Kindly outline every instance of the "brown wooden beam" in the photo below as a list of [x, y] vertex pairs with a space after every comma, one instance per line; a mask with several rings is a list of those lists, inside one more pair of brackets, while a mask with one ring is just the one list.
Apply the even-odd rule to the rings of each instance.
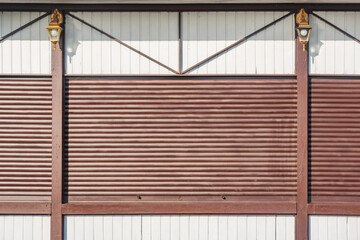
[[308, 214], [327, 215], [360, 215], [360, 204], [358, 203], [341, 203], [337, 204], [309, 204], [308, 207]]
[[182, 72], [183, 60], [183, 51], [182, 34], [182, 12], [178, 12], [178, 42], [179, 46], [178, 53], [179, 54], [178, 59], [179, 63], [178, 72], [180, 73]]
[[0, 205], [0, 214], [50, 214], [51, 212], [51, 205], [50, 203], [30, 202], [1, 202]]
[[63, 214], [187, 214], [198, 214], [202, 213], [211, 214], [226, 214], [224, 213], [233, 214], [296, 214], [296, 203], [282, 202], [256, 202], [258, 203], [250, 202], [167, 202], [129, 202], [109, 203], [99, 202], [77, 203], [73, 203], [63, 204], [62, 210]]
[[[108, 78], [117, 79], [121, 78], [122, 79], [145, 79], [143, 78], [152, 79], [150, 78], [157, 79], [179, 79], [184, 78], [188, 79], [190, 78], [192, 79], [197, 78], [202, 79], [206, 79], [217, 78], [215, 79], [223, 78], [232, 79], [230, 78], [240, 79], [238, 78], [245, 79], [295, 79], [297, 75], [293, 74], [188, 74], [184, 75], [166, 74], [143, 74], [139, 75], [119, 74], [116, 75], [110, 74], [65, 74], [65, 78], [102, 78], [106, 79]], [[1, 74], [0, 77], [1, 79]]]
[[340, 79], [342, 78], [347, 79], [360, 78], [360, 74], [309, 74], [309, 77], [312, 78], [335, 78]]
[[299, 40], [295, 39], [296, 43], [295, 44], [296, 48], [295, 53], [295, 71], [297, 75], [297, 147], [297, 204], [296, 227], [296, 240], [308, 240], [308, 216], [307, 212], [308, 194], [308, 53], [306, 48], [303, 52], [303, 47]]
[[328, 4], [324, 3], [316, 4], [307, 4], [301, 3], [297, 4], [291, 3], [251, 4], [26, 4], [20, 3], [16, 4], [6, 3], [0, 3], [0, 11], [48, 11], [56, 8], [68, 11], [176, 11], [174, 12], [181, 11], [293, 11], [302, 8], [314, 11], [353, 11], [360, 10], [360, 4], [356, 3], [342, 4]]
[[51, 58], [52, 84], [52, 194], [51, 198], [52, 204], [51, 227], [51, 240], [62, 240], [63, 231], [62, 211], [62, 199], [63, 195], [62, 191], [63, 173], [63, 133], [63, 52], [59, 45], [63, 46], [64, 38], [62, 34], [62, 38], [56, 46], [55, 50], [52, 50]]

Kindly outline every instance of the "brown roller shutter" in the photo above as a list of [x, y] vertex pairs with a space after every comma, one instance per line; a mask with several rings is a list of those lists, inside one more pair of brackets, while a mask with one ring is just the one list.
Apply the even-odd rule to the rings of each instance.
[[3, 79], [0, 79], [0, 201], [24, 200], [25, 201], [46, 201], [50, 200], [51, 188], [51, 87], [51, 79]]
[[174, 79], [70, 79], [66, 80], [65, 159], [65, 189], [69, 201], [99, 200], [103, 201], [120, 200], [164, 200], [224, 200], [256, 199], [261, 200], [295, 200], [296, 190], [296, 118], [296, 79]]
[[311, 80], [311, 111], [310, 134], [311, 138], [310, 167], [310, 192], [312, 202], [329, 202], [360, 201], [360, 79], [340, 79], [336, 78], [328, 79], [323, 79], [315, 78]]

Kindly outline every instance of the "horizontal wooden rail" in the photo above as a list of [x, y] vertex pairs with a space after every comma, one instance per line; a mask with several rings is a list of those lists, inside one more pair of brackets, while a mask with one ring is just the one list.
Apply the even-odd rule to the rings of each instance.
[[318, 203], [320, 204], [309, 204], [308, 207], [308, 214], [327, 215], [360, 215], [360, 203], [358, 204], [347, 203], [327, 204], [322, 204]]
[[38, 202], [34, 203], [35, 202], [1, 202], [0, 205], [0, 214], [51, 214], [51, 203], [42, 203]]
[[88, 203], [73, 203], [63, 204], [62, 210], [63, 214], [190, 214], [188, 213], [195, 214], [296, 214], [296, 203], [280, 202], [203, 202], [127, 202], [113, 203], [92, 202]]
[[[164, 74], [158, 75], [160, 74], [143, 74], [139, 75], [119, 74], [113, 75], [115, 74], [100, 74], [102, 75], [96, 74], [92, 75], [86, 74], [65, 74], [65, 78], [79, 78], [77, 79], [86, 78], [101, 78], [105, 79], [109, 78], [116, 79], [116, 78], [129, 79], [151, 78], [158, 79], [178, 79], [199, 78], [206, 79], [215, 78], [217, 79], [222, 78], [226, 78], [231, 79], [229, 78], [244, 79], [295, 79], [297, 75], [293, 74], [257, 74], [259, 75], [253, 74], [188, 74], [184, 75]], [[1, 74], [0, 77], [1, 79]]]

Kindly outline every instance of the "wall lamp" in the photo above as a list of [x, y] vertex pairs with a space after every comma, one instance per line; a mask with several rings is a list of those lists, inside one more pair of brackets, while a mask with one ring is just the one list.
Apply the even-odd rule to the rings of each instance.
[[297, 14], [296, 17], [296, 23], [298, 24], [297, 31], [299, 37], [299, 41], [303, 44], [303, 51], [305, 51], [305, 45], [308, 43], [310, 34], [312, 28], [309, 24], [309, 17], [303, 7]]
[[51, 20], [47, 28], [46, 27], [49, 36], [49, 40], [53, 43], [54, 49], [55, 52], [56, 43], [59, 41], [61, 30], [62, 32], [62, 27], [60, 26], [63, 22], [63, 17], [61, 13], [60, 13], [58, 9], [55, 9], [51, 15]]

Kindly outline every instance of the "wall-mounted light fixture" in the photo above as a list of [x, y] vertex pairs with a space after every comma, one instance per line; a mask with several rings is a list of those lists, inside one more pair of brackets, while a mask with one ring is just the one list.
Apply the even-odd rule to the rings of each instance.
[[62, 27], [60, 26], [63, 22], [63, 18], [62, 14], [57, 10], [59, 9], [55, 9], [51, 15], [51, 20], [47, 28], [46, 27], [49, 36], [49, 40], [53, 43], [54, 49], [55, 51], [56, 44], [59, 40], [60, 34], [62, 30]]
[[305, 51], [305, 45], [308, 43], [310, 34], [312, 28], [309, 24], [309, 17], [307, 13], [305, 11], [303, 7], [297, 14], [296, 17], [296, 23], [298, 24], [297, 31], [298, 32], [299, 40], [303, 45], [303, 51]]

